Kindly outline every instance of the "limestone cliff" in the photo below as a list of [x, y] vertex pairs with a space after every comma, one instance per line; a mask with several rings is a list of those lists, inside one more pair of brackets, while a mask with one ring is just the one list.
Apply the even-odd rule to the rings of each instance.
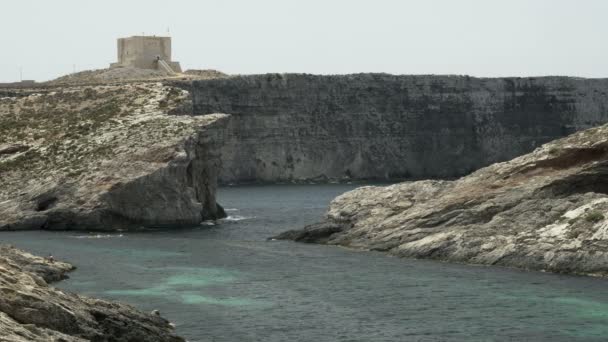
[[337, 197], [331, 204], [325, 221], [301, 230], [284, 233], [278, 238], [333, 244], [365, 249], [385, 251], [399, 256], [437, 259], [478, 264], [497, 265], [558, 272], [608, 276], [608, 125], [577, 133], [544, 145], [530, 154], [484, 168], [456, 181], [423, 181], [402, 183], [386, 187], [363, 187]]
[[60, 341], [73, 342], [96, 341], [148, 341], [179, 342], [184, 340], [174, 334], [169, 322], [158, 315], [141, 313], [128, 305], [95, 299], [64, 292], [50, 286], [46, 283], [64, 278], [66, 273], [73, 269], [72, 265], [58, 261], [52, 262], [8, 246], [0, 246], [0, 341], [23, 342], [37, 342]]
[[531, 151], [543, 143], [608, 121], [608, 80], [559, 77], [521, 78], [477, 78], [461, 76], [399, 76], [384, 74], [367, 74], [324, 76], [297, 74], [267, 74], [185, 82], [179, 86], [191, 91], [193, 98], [193, 111], [198, 114], [221, 112], [231, 114], [222, 151], [222, 169], [220, 180], [225, 183], [344, 179], [442, 178], [461, 176], [495, 162], [507, 160]]
[[206, 219], [221, 216], [223, 211], [215, 202], [216, 179], [219, 168], [219, 146], [221, 142], [221, 131], [227, 116], [220, 114], [201, 116], [169, 115], [190, 101], [185, 91], [155, 83], [132, 83], [123, 85], [79, 86], [13, 92], [15, 96], [0, 97], [0, 230], [33, 229], [86, 229], [109, 230], [155, 225], [195, 225]]

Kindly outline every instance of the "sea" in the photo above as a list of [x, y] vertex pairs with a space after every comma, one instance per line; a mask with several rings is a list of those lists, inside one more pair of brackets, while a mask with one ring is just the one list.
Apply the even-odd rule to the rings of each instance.
[[523, 271], [498, 267], [476, 266], [392, 257], [384, 253], [352, 250], [341, 247], [268, 240], [284, 230], [299, 228], [321, 220], [332, 198], [363, 184], [331, 184], [326, 185], [271, 185], [222, 187], [217, 197], [230, 216], [224, 219], [189, 228], [107, 233], [79, 231], [55, 232], [46, 231], [4, 232], [0, 234], [0, 241], [43, 255], [52, 254], [55, 258], [71, 262], [77, 267], [68, 280], [53, 284], [63, 290], [128, 303], [144, 311], [156, 310], [175, 324], [177, 333], [191, 341], [363, 341], [608, 341], [608, 283], [605, 279]]

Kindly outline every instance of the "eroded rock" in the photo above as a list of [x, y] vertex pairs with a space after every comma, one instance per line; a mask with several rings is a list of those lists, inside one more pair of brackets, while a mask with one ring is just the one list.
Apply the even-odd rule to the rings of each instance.
[[29, 148], [28, 146], [20, 144], [6, 144], [4, 145], [0, 145], [0, 155], [7, 155], [22, 152], [28, 150]]
[[608, 275], [608, 125], [577, 133], [542, 146], [531, 153], [506, 162], [494, 164], [455, 181], [423, 181], [402, 183], [384, 187], [367, 186], [346, 193], [332, 200], [324, 222], [303, 229], [282, 234], [278, 238], [333, 244], [372, 250], [379, 250], [406, 257], [427, 258], [478, 264], [497, 265], [529, 269], [604, 276]]
[[160, 316], [141, 312], [130, 306], [124, 304], [95, 299], [64, 292], [48, 285], [47, 281], [54, 281], [65, 278], [65, 274], [75, 268], [70, 264], [38, 257], [9, 246], [0, 246], [0, 341], [79, 341], [185, 341], [175, 335], [169, 322]]
[[[204, 220], [220, 217], [222, 213], [215, 201], [216, 182], [220, 166], [219, 147], [227, 115], [215, 114], [200, 116], [167, 114], [189, 102], [191, 98], [186, 91], [156, 83], [131, 83], [119, 85], [81, 86], [65, 87], [43, 92], [0, 99], [0, 143], [13, 153], [0, 154], [0, 230], [53, 229], [113, 230], [155, 226], [196, 225]], [[27, 150], [15, 146], [28, 145]]]

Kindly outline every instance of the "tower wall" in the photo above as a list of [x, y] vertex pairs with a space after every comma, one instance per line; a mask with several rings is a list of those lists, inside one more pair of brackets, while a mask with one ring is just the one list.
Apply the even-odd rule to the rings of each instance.
[[171, 62], [171, 37], [141, 36], [135, 36], [126, 38], [119, 38], [117, 42], [117, 63], [111, 64], [111, 67], [133, 67], [145, 69], [158, 69], [157, 61], [157, 57], [159, 57], [168, 63], [175, 72], [182, 72], [178, 62]]

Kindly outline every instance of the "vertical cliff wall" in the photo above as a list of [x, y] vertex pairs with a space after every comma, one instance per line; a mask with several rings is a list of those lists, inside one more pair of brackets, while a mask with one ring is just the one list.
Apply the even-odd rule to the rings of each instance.
[[529, 152], [543, 143], [608, 121], [608, 80], [559, 77], [525, 78], [475, 78], [463, 76], [399, 76], [383, 74], [364, 74], [333, 76], [322, 76], [299, 74], [266, 74], [197, 81], [180, 85], [191, 91], [193, 98], [193, 111], [197, 114], [221, 112], [232, 114], [221, 153], [223, 167], [219, 180], [225, 183], [255, 181], [269, 182], [314, 179], [383, 179], [460, 176], [484, 166]]

